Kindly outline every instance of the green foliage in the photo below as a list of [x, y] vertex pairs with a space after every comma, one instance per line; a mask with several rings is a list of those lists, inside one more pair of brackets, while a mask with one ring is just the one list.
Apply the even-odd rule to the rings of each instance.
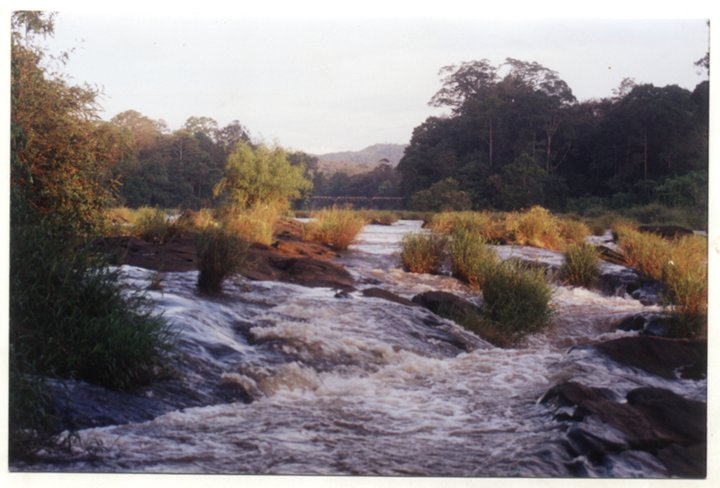
[[410, 199], [410, 206], [412, 210], [427, 211], [458, 211], [471, 209], [471, 202], [469, 196], [465, 192], [460, 190], [459, 184], [454, 178], [449, 178], [436, 182], [428, 188], [415, 193]]
[[550, 304], [551, 290], [545, 279], [544, 270], [537, 268], [528, 268], [514, 261], [504, 261], [498, 265], [490, 268], [485, 277], [485, 283], [483, 288], [484, 312], [486, 319], [493, 323], [504, 334], [513, 339], [517, 339], [528, 333], [539, 331], [549, 325], [552, 315], [552, 309]]
[[199, 234], [197, 245], [199, 267], [198, 288], [201, 292], [214, 294], [222, 292], [222, 284], [226, 278], [242, 270], [247, 257], [248, 243], [230, 227], [222, 226], [210, 226]]
[[403, 238], [401, 245], [401, 260], [405, 270], [414, 273], [426, 273], [435, 274], [439, 273], [443, 258], [446, 241], [444, 237], [433, 234], [423, 233], [415, 233], [413, 234], [406, 234]]
[[585, 287], [589, 287], [597, 277], [599, 272], [598, 268], [599, 258], [599, 253], [595, 247], [586, 243], [581, 243], [577, 244], [572, 244], [567, 247], [564, 256], [565, 260], [561, 269], [561, 274], [564, 280], [574, 286]]
[[269, 204], [275, 205], [280, 204], [289, 205], [289, 200], [300, 197], [302, 192], [308, 190], [312, 187], [312, 183], [304, 177], [304, 170], [302, 166], [294, 166], [290, 164], [286, 152], [280, 147], [269, 148], [262, 145], [254, 149], [248, 144], [240, 142], [228, 158], [224, 175], [214, 190], [216, 196], [224, 196], [231, 206], [242, 209]]
[[499, 174], [491, 178], [496, 190], [495, 203], [498, 208], [509, 209], [524, 208], [544, 201], [544, 191], [547, 174], [529, 154], [523, 153], [510, 164], [504, 166]]
[[350, 209], [342, 209], [334, 207], [321, 210], [312, 214], [313, 220], [306, 225], [305, 230], [305, 239], [314, 240], [330, 246], [338, 250], [346, 250], [367, 223], [360, 214]]
[[494, 251], [485, 244], [481, 235], [471, 230], [461, 228], [457, 228], [451, 233], [450, 244], [450, 248], [452, 267], [452, 272], [454, 276], [468, 283], [471, 287], [481, 290], [484, 286], [486, 276], [490, 270], [498, 264], [498, 259]]
[[103, 209], [110, 201], [114, 184], [109, 175], [107, 162], [112, 158], [116, 144], [116, 134], [96, 116], [96, 92], [87, 88], [69, 85], [64, 79], [49, 73], [42, 67], [45, 55], [33, 34], [47, 35], [52, 33], [52, 16], [37, 12], [14, 12], [13, 17], [11, 72], [11, 192], [26, 200], [29, 206], [37, 210], [36, 216], [63, 226], [71, 233], [89, 235], [105, 226]]
[[49, 227], [22, 226], [14, 229], [12, 236], [11, 267], [11, 343], [23, 357], [32, 358], [35, 373], [63, 377], [74, 377], [116, 389], [124, 389], [147, 382], [154, 377], [157, 368], [162, 365], [163, 353], [168, 350], [171, 339], [168, 327], [162, 319], [150, 313], [143, 294], [124, 292], [118, 284], [117, 272], [109, 270], [87, 247], [72, 246]]
[[11, 347], [9, 355], [9, 388], [8, 395], [9, 429], [8, 442], [10, 459], [16, 459], [31, 455], [43, 447], [54, 443], [60, 427], [54, 412], [44, 378], [30, 373], [35, 370], [32, 360], [22, 357], [23, 353], [17, 353], [15, 347]]

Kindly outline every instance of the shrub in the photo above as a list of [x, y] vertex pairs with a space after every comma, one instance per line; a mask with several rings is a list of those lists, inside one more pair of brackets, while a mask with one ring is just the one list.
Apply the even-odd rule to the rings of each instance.
[[308, 239], [320, 242], [339, 250], [347, 249], [366, 224], [365, 220], [358, 214], [352, 210], [333, 207], [313, 213], [314, 220], [307, 224], [305, 236]]
[[197, 248], [199, 269], [198, 287], [201, 292], [208, 293], [218, 293], [222, 291], [222, 283], [227, 277], [240, 271], [245, 263], [248, 247], [248, 243], [233, 229], [225, 227], [209, 227], [198, 236]]
[[561, 274], [566, 281], [575, 286], [589, 287], [598, 275], [598, 271], [599, 253], [595, 247], [586, 243], [571, 244], [566, 248], [565, 255], [565, 260], [561, 270]]
[[420, 233], [404, 235], [401, 245], [401, 260], [405, 270], [414, 273], [427, 273], [436, 274], [439, 272], [442, 262], [446, 238], [434, 234]]
[[497, 265], [498, 261], [495, 252], [486, 245], [480, 235], [468, 230], [458, 229], [453, 232], [451, 237], [450, 246], [452, 269], [452, 275], [466, 282], [472, 287], [476, 289], [482, 289], [484, 285], [486, 275], [490, 268]]
[[552, 309], [550, 304], [551, 290], [545, 279], [544, 270], [536, 268], [528, 268], [514, 261], [505, 261], [496, 266], [489, 268], [483, 289], [484, 304], [484, 313], [486, 318], [496, 325], [498, 329], [512, 339], [517, 339], [527, 333], [537, 331], [549, 325], [552, 314]]

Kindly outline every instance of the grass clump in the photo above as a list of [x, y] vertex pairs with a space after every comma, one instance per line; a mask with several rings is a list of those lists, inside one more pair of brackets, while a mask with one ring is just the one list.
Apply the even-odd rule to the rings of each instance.
[[342, 209], [333, 207], [313, 213], [314, 220], [306, 224], [305, 233], [305, 238], [311, 240], [317, 241], [330, 246], [338, 250], [343, 250], [347, 249], [366, 224], [364, 218], [356, 212], [350, 209]]
[[198, 237], [197, 248], [199, 269], [198, 288], [201, 292], [214, 294], [222, 292], [222, 284], [226, 278], [240, 271], [245, 263], [249, 246], [247, 241], [232, 228], [223, 226], [213, 226], [205, 229]]
[[391, 225], [400, 219], [399, 213], [388, 210], [375, 210], [363, 209], [358, 212], [366, 222], [368, 222], [374, 225]]
[[564, 256], [565, 260], [561, 269], [561, 275], [565, 281], [574, 286], [583, 287], [590, 287], [598, 275], [599, 253], [595, 247], [587, 243], [569, 244], [565, 251]]
[[639, 231], [627, 224], [622, 224], [615, 227], [615, 232], [617, 233], [619, 246], [622, 250], [628, 265], [641, 271], [647, 276], [656, 280], [661, 280], [663, 268], [671, 259], [672, 246], [670, 241], [656, 235]]
[[553, 250], [559, 249], [562, 245], [557, 219], [546, 209], [542, 207], [536, 206], [525, 212], [514, 212], [507, 215], [507, 223], [506, 227], [508, 235], [511, 241], [520, 245], [524, 245]]
[[404, 235], [401, 245], [401, 260], [405, 270], [414, 273], [426, 273], [435, 274], [439, 273], [442, 264], [443, 256], [446, 240], [444, 237], [433, 234], [425, 233], [416, 233]]
[[137, 215], [131, 220], [134, 221], [133, 228], [135, 234], [146, 241], [161, 244], [167, 242], [180, 232], [180, 227], [176, 221], [169, 218], [166, 211], [158, 208], [153, 208], [145, 207], [137, 210]]
[[282, 209], [278, 205], [268, 204], [259, 204], [248, 209], [242, 210], [232, 209], [227, 212], [224, 219], [223, 225], [227, 230], [235, 233], [246, 241], [268, 245], [272, 244], [274, 235], [274, 228], [282, 213]]
[[545, 278], [544, 270], [536, 268], [529, 268], [514, 261], [505, 261], [495, 266], [491, 267], [486, 275], [483, 290], [485, 318], [495, 325], [497, 329], [509, 338], [515, 340], [526, 334], [540, 330], [548, 326], [552, 316], [552, 309], [550, 304], [551, 290]]
[[648, 276], [663, 283], [666, 301], [673, 304], [673, 311], [678, 325], [672, 333], [678, 336], [703, 336], [707, 334], [708, 274], [707, 240], [704, 236], [690, 235], [670, 240], [657, 235], [638, 231], [627, 224], [616, 227], [619, 243], [629, 265], [638, 269]]
[[479, 289], [483, 288], [485, 281], [485, 276], [491, 268], [497, 265], [498, 259], [494, 251], [485, 244], [481, 236], [469, 230], [462, 229], [458, 229], [452, 232], [450, 243], [450, 251], [452, 267], [452, 274], [459, 279], [468, 283], [472, 288]]

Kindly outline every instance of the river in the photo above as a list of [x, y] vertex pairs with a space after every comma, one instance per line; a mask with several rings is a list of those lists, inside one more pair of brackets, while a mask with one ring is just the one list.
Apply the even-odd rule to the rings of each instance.
[[[477, 302], [476, 294], [451, 277], [411, 274], [399, 269], [399, 243], [404, 233], [419, 231], [420, 222], [401, 221], [391, 226], [367, 226], [354, 245], [338, 260], [357, 278], [359, 291], [340, 296], [335, 290], [237, 278], [227, 284], [224, 297], [209, 300], [195, 294], [196, 272], [165, 274], [162, 291], [149, 292], [156, 310], [163, 313], [177, 331], [181, 380], [202, 390], [217, 385], [251, 396], [252, 402], [233, 401], [169, 412], [149, 421], [81, 430], [76, 452], [93, 447], [94, 456], [58, 464], [34, 465], [30, 469], [99, 472], [393, 475], [553, 477], [572, 476], [566, 465], [573, 461], [563, 445], [565, 426], [553, 420], [552, 408], [537, 401], [552, 386], [566, 379], [609, 388], [621, 395], [640, 385], [660, 386], [690, 398], [705, 399], [706, 381], [666, 380], [621, 367], [588, 348], [573, 346], [634, 333], [613, 331], [613, 324], [626, 316], [660, 309], [623, 296], [607, 296], [583, 289], [554, 285], [553, 301], [556, 311], [552, 327], [513, 349], [494, 348], [452, 322], [437, 318], [427, 310], [361, 295], [362, 288], [381, 287], [407, 299], [427, 290], [446, 290]], [[656, 462], [617, 462], [611, 470], [593, 473], [602, 476], [663, 476]], [[130, 286], [144, 289], [154, 273], [138, 268], [123, 266], [124, 278]]]

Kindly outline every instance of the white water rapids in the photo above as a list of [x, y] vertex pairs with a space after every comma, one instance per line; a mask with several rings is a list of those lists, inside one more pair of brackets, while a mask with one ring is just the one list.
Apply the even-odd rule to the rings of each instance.
[[[572, 460], [562, 444], [565, 426], [554, 420], [551, 408], [536, 401], [551, 386], [567, 379], [623, 393], [643, 385], [660, 386], [694, 399], [705, 396], [706, 382], [664, 380], [610, 362], [591, 349], [572, 346], [632, 333], [613, 331], [613, 324], [623, 317], [655, 309], [630, 298], [604, 296], [588, 290], [557, 286], [552, 297], [557, 311], [553, 326], [514, 350], [491, 347], [450, 321], [439, 319], [426, 310], [352, 292], [349, 297], [336, 297], [336, 290], [239, 279], [227, 284], [223, 298], [205, 299], [195, 294], [196, 272], [165, 274], [162, 292], [150, 292], [154, 305], [178, 332], [183, 380], [191, 384], [242, 388], [253, 397], [252, 403], [234, 402], [174, 411], [145, 422], [80, 430], [81, 446], [96, 446], [96, 458], [46, 467], [65, 471], [287, 474], [429, 475], [554, 477], [571, 475], [565, 465]], [[380, 287], [408, 299], [425, 290], [445, 290], [477, 301], [472, 291], [451, 277], [410, 274], [399, 269], [399, 241], [405, 233], [419, 230], [419, 222], [402, 221], [390, 226], [368, 226], [340, 261], [357, 277], [359, 288]], [[636, 463], [617, 464], [609, 476], [652, 476], [660, 473], [654, 462]], [[127, 266], [122, 269], [132, 286], [144, 289], [154, 273]], [[469, 353], [445, 339], [449, 333], [474, 346]]]

